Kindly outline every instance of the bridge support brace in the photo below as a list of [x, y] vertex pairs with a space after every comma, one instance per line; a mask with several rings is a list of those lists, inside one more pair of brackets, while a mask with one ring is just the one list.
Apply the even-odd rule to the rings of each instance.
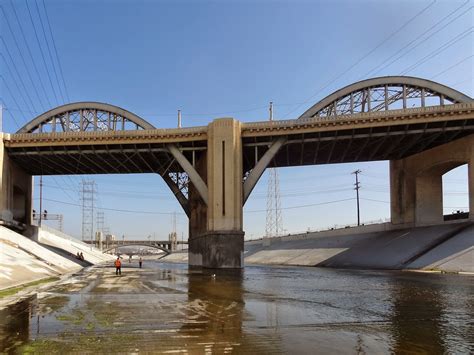
[[429, 225], [443, 222], [443, 206], [442, 175], [461, 165], [468, 164], [469, 204], [470, 211], [469, 216], [470, 220], [474, 221], [474, 134], [400, 160], [394, 160], [390, 162], [391, 204], [391, 219], [393, 224], [400, 224]]
[[32, 204], [33, 182], [32, 176], [26, 173], [14, 163], [9, 158], [5, 151], [3, 139], [5, 133], [0, 133], [0, 218], [8, 221], [12, 219], [17, 222], [23, 223], [29, 225], [32, 223]]
[[200, 266], [210, 268], [243, 268], [243, 245], [244, 237], [242, 217], [243, 213], [242, 204], [243, 195], [242, 186], [242, 160], [241, 131], [240, 122], [229, 117], [215, 120], [209, 124], [207, 157], [204, 161], [198, 162], [197, 170], [201, 170], [201, 178], [205, 166], [208, 189], [208, 203], [206, 208], [203, 201], [199, 199], [195, 189], [190, 189], [191, 214], [190, 221], [189, 256], [189, 264], [193, 266]]

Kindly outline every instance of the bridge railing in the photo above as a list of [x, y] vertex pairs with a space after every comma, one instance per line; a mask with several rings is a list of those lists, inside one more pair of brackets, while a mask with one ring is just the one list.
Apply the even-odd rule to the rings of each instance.
[[207, 126], [195, 126], [197, 127], [175, 128], [140, 130], [110, 131], [86, 131], [54, 132], [32, 133], [14, 133], [9, 135], [17, 140], [30, 139], [32, 135], [39, 138], [50, 138], [52, 139], [61, 137], [62, 138], [66, 137], [71, 138], [86, 138], [90, 139], [108, 137], [119, 138], [123, 137], [156, 138], [158, 136], [169, 138], [171, 136], [175, 136], [180, 137], [188, 135], [207, 134]]
[[243, 123], [243, 130], [247, 130], [258, 129], [266, 127], [274, 127], [301, 126], [310, 123], [329, 122], [340, 123], [338, 122], [348, 121], [372, 119], [395, 116], [405, 116], [420, 115], [436, 113], [444, 113], [462, 110], [472, 110], [474, 107], [474, 101], [471, 103], [466, 103], [452, 104], [440, 106], [430, 106], [424, 107], [389, 110], [385, 111], [376, 111], [352, 114], [350, 115], [326, 116], [322, 117], [312, 117], [296, 119], [251, 122]]

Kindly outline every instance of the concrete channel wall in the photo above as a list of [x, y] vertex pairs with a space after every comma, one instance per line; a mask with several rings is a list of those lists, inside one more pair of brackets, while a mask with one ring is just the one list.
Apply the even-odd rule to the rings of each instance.
[[[244, 255], [246, 264], [309, 266], [340, 268], [369, 269], [411, 269], [453, 272], [474, 272], [474, 224], [470, 222], [454, 222], [441, 225], [414, 228], [407, 226], [394, 226], [388, 223], [344, 229], [310, 233], [267, 239], [249, 241], [245, 243]], [[187, 253], [175, 253], [161, 259], [168, 262], [187, 262]]]
[[379, 231], [360, 233], [361, 229], [318, 233], [289, 237], [275, 238], [270, 241], [264, 240], [250, 242], [245, 244], [245, 260], [247, 264], [266, 264], [316, 266], [339, 268], [385, 269], [411, 269], [434, 270], [453, 272], [472, 272], [474, 268], [473, 256], [474, 252], [474, 224], [470, 222], [441, 224], [440, 225], [416, 228], [406, 228], [391, 230], [385, 225], [371, 226], [372, 231], [379, 227]]
[[75, 262], [63, 257], [33, 241], [5, 227], [0, 226], [0, 289], [8, 288], [35, 281], [41, 279], [80, 270], [82, 266]]
[[43, 245], [60, 249], [74, 256], [79, 252], [83, 254], [85, 261], [94, 264], [115, 260], [115, 256], [101, 252], [100, 250], [92, 246], [63, 233], [48, 227], [43, 227], [39, 228], [34, 226], [33, 239]]
[[[54, 276], [58, 276], [72, 272], [78, 271], [86, 265], [94, 264], [109, 261], [112, 265], [113, 256], [104, 254], [98, 250], [52, 229], [47, 229], [35, 227], [29, 231], [30, 237], [26, 237], [0, 225], [0, 290], [3, 289], [13, 287]], [[78, 251], [83, 252], [86, 262], [77, 261], [74, 256]]]

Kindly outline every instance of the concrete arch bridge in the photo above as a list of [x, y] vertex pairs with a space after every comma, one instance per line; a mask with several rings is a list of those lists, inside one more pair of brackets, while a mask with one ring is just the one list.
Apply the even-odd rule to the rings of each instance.
[[143, 246], [148, 248], [152, 248], [157, 249], [162, 251], [167, 255], [171, 254], [171, 250], [167, 249], [168, 248], [162, 246], [155, 243], [148, 243], [144, 242], [146, 243], [136, 243], [118, 244], [111, 247], [109, 247], [103, 250], [102, 249], [103, 253], [111, 252], [111, 251], [126, 247], [130, 247]]
[[207, 267], [243, 267], [243, 206], [266, 168], [382, 160], [390, 160], [391, 222], [401, 226], [416, 226], [443, 222], [442, 201], [442, 174], [460, 165], [469, 164], [469, 219], [474, 220], [474, 102], [472, 98], [442, 84], [414, 77], [395, 76], [374, 78], [355, 83], [336, 91], [311, 107], [302, 116], [290, 120], [243, 123], [233, 118], [217, 118], [206, 126], [174, 129], [159, 129], [129, 111], [107, 104], [92, 102], [74, 103], [58, 107], [35, 118], [16, 133], [1, 135], [0, 156], [2, 165], [0, 210], [20, 223], [31, 224], [32, 175], [157, 173], [163, 178], [189, 218], [189, 264]]

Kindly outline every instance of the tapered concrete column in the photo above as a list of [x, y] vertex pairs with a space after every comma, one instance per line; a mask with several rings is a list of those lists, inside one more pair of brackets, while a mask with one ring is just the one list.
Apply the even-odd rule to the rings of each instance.
[[207, 214], [207, 231], [189, 240], [190, 256], [190, 264], [213, 268], [243, 268], [243, 241], [244, 235], [242, 217], [243, 213], [242, 206], [242, 151], [240, 122], [230, 118], [224, 118], [213, 121], [208, 128], [207, 171], [208, 199]]
[[32, 176], [28, 174], [18, 167], [15, 163], [11, 161], [4, 147], [4, 138], [8, 135], [0, 132], [0, 215], [4, 215], [3, 218], [7, 218], [10, 214], [15, 221], [29, 225], [32, 221], [32, 206], [33, 180]]
[[399, 160], [394, 160], [390, 161], [390, 183], [391, 205], [391, 218], [392, 224], [407, 224], [415, 222], [415, 215], [416, 197], [415, 180], [413, 176], [410, 176], [411, 172], [406, 168], [407, 162], [403, 159]]
[[[190, 182], [188, 192], [190, 214], [189, 219], [188, 260], [189, 265], [196, 266], [202, 266], [202, 254], [199, 247], [199, 238], [207, 233], [207, 214], [208, 210], [207, 206], [201, 198], [199, 193], [192, 183]], [[202, 157], [197, 162], [195, 168], [203, 180], [207, 183], [207, 153], [204, 152]]]
[[470, 219], [474, 221], [474, 134], [406, 158], [390, 162], [391, 202], [391, 219], [393, 224], [409, 224], [422, 225], [435, 224], [443, 222], [443, 206], [442, 175], [463, 164], [468, 164], [469, 176], [469, 197]]
[[429, 171], [416, 177], [416, 208], [415, 213], [416, 219], [415, 221], [416, 225], [431, 224], [438, 224], [443, 222], [443, 202], [442, 179], [442, 173], [439, 171]]

